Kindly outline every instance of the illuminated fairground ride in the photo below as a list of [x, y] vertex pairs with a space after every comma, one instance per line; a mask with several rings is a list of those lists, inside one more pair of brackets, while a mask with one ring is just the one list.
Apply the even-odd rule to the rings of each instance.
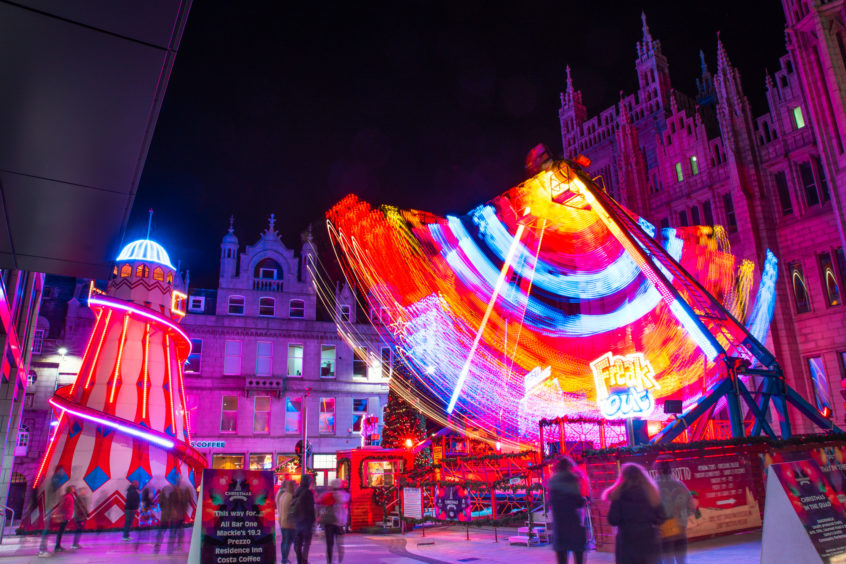
[[[791, 435], [787, 403], [826, 430], [833, 425], [786, 384], [776, 359], [764, 346], [774, 306], [777, 261], [769, 250], [754, 294], [754, 264], [733, 257], [722, 227], [657, 228], [618, 204], [574, 162], [546, 160], [533, 177], [462, 217], [439, 217], [420, 211], [405, 211], [386, 206], [376, 209], [350, 194], [327, 213], [329, 232], [348, 280], [364, 298], [374, 324], [410, 369], [406, 377], [394, 377], [391, 384], [437, 421], [493, 440], [522, 445], [537, 441], [538, 421], [557, 417], [650, 420], [659, 428], [651, 440], [669, 442], [702, 419], [726, 419], [733, 437], [763, 433], [776, 437], [773, 422], [778, 420], [782, 437]], [[666, 400], [681, 400], [681, 416], [665, 415]], [[352, 324], [341, 328], [355, 345]]]

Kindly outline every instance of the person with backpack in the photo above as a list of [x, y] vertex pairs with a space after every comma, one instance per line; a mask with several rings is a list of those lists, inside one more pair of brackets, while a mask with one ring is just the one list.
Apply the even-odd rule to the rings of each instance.
[[658, 487], [665, 514], [667, 518], [659, 527], [659, 533], [661, 540], [662, 561], [666, 564], [684, 564], [686, 560], [687, 548], [687, 528], [689, 517], [695, 514], [696, 504], [694, 499], [685, 485], [673, 476], [671, 462], [665, 458], [659, 458], [654, 465], [658, 475], [656, 482]]
[[294, 542], [295, 530], [295, 523], [290, 511], [295, 490], [295, 483], [292, 481], [286, 481], [280, 489], [277, 495], [276, 501], [278, 513], [278, 521], [281, 532], [281, 560], [282, 564], [290, 564], [289, 558], [290, 550]]
[[318, 504], [321, 508], [320, 521], [325, 531], [327, 563], [332, 564], [333, 548], [337, 543], [338, 553], [338, 563], [343, 561], [343, 546], [342, 537], [346, 525], [350, 495], [344, 490], [342, 480], [334, 479], [330, 485], [332, 489], [326, 492], [320, 497]]
[[294, 547], [297, 560], [297, 564], [308, 564], [308, 555], [312, 538], [313, 527], [315, 522], [315, 502], [313, 493], [310, 488], [311, 482], [310, 476], [303, 475], [299, 486], [293, 496], [290, 510], [290, 514], [293, 518], [295, 529]]

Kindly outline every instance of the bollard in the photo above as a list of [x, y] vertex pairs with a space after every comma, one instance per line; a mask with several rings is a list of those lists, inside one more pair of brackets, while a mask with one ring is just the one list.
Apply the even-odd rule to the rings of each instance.
[[469, 540], [469, 524], [467, 524], [466, 527], [466, 540], [470, 541]]
[[498, 534], [496, 525], [494, 525], [495, 541], [495, 543], [498, 543]]

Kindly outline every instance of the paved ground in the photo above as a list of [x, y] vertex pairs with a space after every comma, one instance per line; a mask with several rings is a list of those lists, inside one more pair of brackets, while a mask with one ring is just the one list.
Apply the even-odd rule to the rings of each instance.
[[[470, 530], [470, 541], [466, 540], [464, 528], [458, 527], [427, 529], [425, 539], [420, 531], [399, 535], [371, 535], [349, 534], [345, 540], [345, 564], [450, 564], [471, 562], [475, 564], [555, 563], [554, 553], [547, 547], [512, 546], [507, 543], [503, 531], [499, 531], [499, 542], [494, 542], [493, 530]], [[6, 536], [0, 546], [0, 564], [12, 563], [75, 562], [121, 564], [133, 562], [183, 563], [187, 561], [188, 532], [186, 528], [184, 550], [175, 550], [173, 554], [166, 554], [166, 546], [159, 555], [153, 552], [154, 535], [133, 532], [134, 543], [121, 542], [119, 533], [83, 534], [81, 542], [83, 549], [54, 554], [48, 559], [37, 558], [39, 538], [31, 536]], [[692, 544], [688, 560], [689, 564], [743, 564], [759, 562], [761, 533], [747, 533]], [[326, 562], [324, 538], [319, 532], [314, 538], [309, 560], [314, 564]], [[591, 552], [586, 559], [588, 563], [610, 563], [614, 561], [612, 554]], [[67, 539], [65, 546], [70, 546], [72, 537]]]

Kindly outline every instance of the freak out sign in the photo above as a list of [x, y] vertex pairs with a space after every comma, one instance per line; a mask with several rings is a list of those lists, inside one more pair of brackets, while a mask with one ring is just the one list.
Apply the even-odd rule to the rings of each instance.
[[622, 356], [616, 356], [609, 352], [590, 363], [594, 377], [597, 393], [597, 400], [602, 416], [608, 419], [619, 419], [648, 416], [654, 408], [654, 401], [652, 390], [659, 387], [654, 378], [654, 371], [641, 352]]

